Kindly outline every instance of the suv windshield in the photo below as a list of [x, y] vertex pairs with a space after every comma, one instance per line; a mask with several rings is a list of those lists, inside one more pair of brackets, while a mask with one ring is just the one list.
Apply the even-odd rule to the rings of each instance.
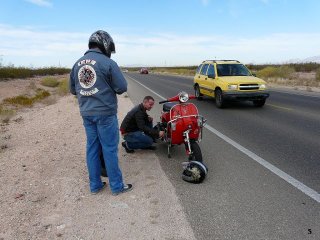
[[217, 70], [218, 76], [252, 76], [248, 69], [243, 65], [241, 64], [217, 64]]

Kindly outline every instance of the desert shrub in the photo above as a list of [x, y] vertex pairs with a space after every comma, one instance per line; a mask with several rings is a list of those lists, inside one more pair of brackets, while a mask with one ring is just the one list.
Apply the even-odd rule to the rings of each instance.
[[12, 112], [13, 111], [6, 108], [2, 105], [0, 105], [0, 115], [5, 115]]
[[36, 94], [33, 98], [35, 101], [44, 99], [45, 98], [50, 96], [51, 95], [50, 92], [47, 91], [43, 89], [39, 88], [36, 90]]
[[287, 66], [283, 65], [285, 66], [275, 67], [270, 66], [263, 68], [265, 69], [260, 70], [257, 72], [257, 76], [263, 78], [291, 78], [293, 73], [295, 72], [294, 68], [289, 66]]
[[266, 67], [260, 70], [256, 73], [258, 77], [263, 78], [269, 78], [276, 77], [277, 75], [277, 68], [275, 67], [269, 66], [267, 67]]
[[316, 71], [317, 68], [319, 68], [320, 64], [315, 62], [310, 62], [306, 63], [295, 63], [289, 64], [287, 65], [294, 68], [296, 72], [309, 72]]
[[15, 115], [15, 111], [11, 109], [8, 109], [2, 105], [0, 105], [0, 118], [1, 122], [5, 123], [9, 122], [10, 118]]
[[284, 65], [278, 68], [278, 76], [282, 78], [291, 78], [294, 73], [295, 73], [295, 69], [293, 67]]
[[267, 67], [273, 67], [277, 68], [283, 66], [287, 66], [292, 68], [297, 72], [310, 72], [314, 71], [318, 68], [320, 67], [320, 63], [310, 62], [308, 63], [299, 63], [281, 64], [261, 64], [257, 65], [253, 64], [246, 64], [247, 67], [252, 71], [259, 71]]
[[59, 84], [58, 87], [58, 93], [61, 95], [65, 95], [69, 93], [69, 81], [66, 77], [65, 79], [62, 79]]
[[66, 68], [62, 68], [50, 67], [34, 69], [33, 68], [17, 67], [5, 66], [7, 67], [0, 67], [0, 80], [2, 79], [15, 78], [27, 78], [37, 76], [56, 75], [60, 75], [65, 74], [70, 72], [70, 69]]
[[46, 77], [41, 80], [41, 84], [44, 86], [51, 87], [57, 87], [59, 85], [59, 81], [56, 78], [52, 77]]
[[26, 106], [30, 106], [37, 101], [41, 100], [51, 95], [50, 94], [48, 91], [47, 91], [43, 89], [37, 89], [36, 91], [36, 95], [32, 97], [31, 97], [24, 95], [19, 95], [15, 97], [9, 98], [4, 99], [3, 102], [7, 104], [17, 105]]
[[316, 71], [316, 80], [319, 81], [320, 81], [320, 66]]
[[197, 66], [183, 66], [179, 67], [152, 67], [148, 68], [150, 71], [164, 73], [169, 73], [183, 75], [194, 75], [197, 68]]
[[9, 104], [16, 105], [31, 106], [33, 103], [33, 98], [31, 98], [27, 96], [23, 95], [19, 95], [19, 96], [4, 99], [3, 102]]

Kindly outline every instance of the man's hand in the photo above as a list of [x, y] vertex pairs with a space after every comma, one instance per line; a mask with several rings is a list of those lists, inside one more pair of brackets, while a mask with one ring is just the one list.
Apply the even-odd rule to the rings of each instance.
[[159, 134], [159, 138], [165, 137], [164, 136], [164, 131], [160, 131]]

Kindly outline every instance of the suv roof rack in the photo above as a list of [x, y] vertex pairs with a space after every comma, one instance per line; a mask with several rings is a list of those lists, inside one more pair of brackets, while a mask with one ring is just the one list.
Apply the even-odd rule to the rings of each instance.
[[214, 63], [218, 61], [234, 61], [240, 63], [238, 60], [205, 60], [202, 62], [211, 61], [209, 62], [214, 62]]

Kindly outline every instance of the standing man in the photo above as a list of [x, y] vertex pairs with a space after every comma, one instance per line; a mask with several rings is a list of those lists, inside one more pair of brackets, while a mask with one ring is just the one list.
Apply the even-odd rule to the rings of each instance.
[[96, 194], [102, 190], [106, 183], [101, 181], [100, 173], [101, 169], [100, 155], [102, 150], [109, 179], [109, 184], [113, 195], [117, 195], [132, 189], [132, 184], [123, 184], [122, 174], [118, 162], [118, 148], [119, 138], [117, 114], [117, 94], [121, 94], [127, 90], [127, 83], [115, 61], [111, 60], [111, 53], [115, 53], [115, 45], [113, 40], [107, 32], [100, 30], [93, 33], [89, 39], [89, 49], [74, 65], [70, 74], [70, 92], [77, 96], [81, 115], [82, 117], [87, 139], [86, 152], [87, 165], [90, 183], [90, 190], [92, 194]]
[[156, 138], [160, 138], [164, 136], [164, 131], [160, 131], [152, 127], [152, 117], [149, 116], [146, 111], [150, 111], [154, 104], [154, 98], [150, 96], [145, 96], [142, 103], [136, 106], [128, 112], [121, 125], [120, 129], [125, 141], [121, 143], [125, 149], [127, 153], [133, 153], [135, 149], [149, 149], [154, 150], [157, 148], [152, 145]]

